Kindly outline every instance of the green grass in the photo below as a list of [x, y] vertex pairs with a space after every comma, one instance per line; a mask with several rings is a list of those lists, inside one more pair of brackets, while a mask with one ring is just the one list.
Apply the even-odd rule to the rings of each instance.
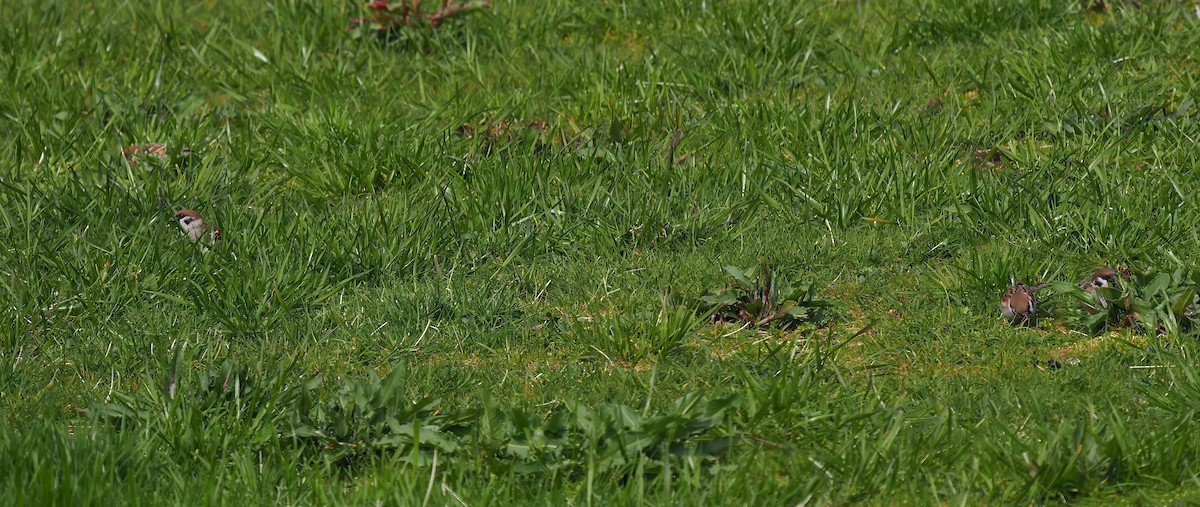
[[[1171, 283], [1193, 287], [1200, 249], [1198, 114], [1200, 23], [1190, 2], [1149, 2], [1103, 14], [1082, 13], [1085, 2], [1016, 1], [794, 2], [590, 2], [499, 0], [432, 33], [416, 31], [388, 44], [347, 34], [347, 18], [364, 14], [358, 2], [183, 2], [153, 6], [117, 0], [75, 4], [20, 0], [6, 4], [0, 40], [0, 484], [11, 504], [754, 504], [1182, 504], [1200, 499], [1200, 382], [1195, 329], [1087, 331], [1066, 297], [1051, 297], [1039, 328], [1011, 328], [999, 317], [996, 300], [1012, 280], [1073, 282], [1101, 265], [1184, 273]], [[755, 266], [766, 260], [781, 284], [812, 287], [833, 319], [759, 329], [708, 319], [698, 302], [710, 290], [731, 287], [723, 266]], [[192, 207], [221, 226], [225, 240], [211, 253], [181, 238], [171, 215]], [[193, 150], [187, 159], [129, 165], [120, 149], [152, 141]]]

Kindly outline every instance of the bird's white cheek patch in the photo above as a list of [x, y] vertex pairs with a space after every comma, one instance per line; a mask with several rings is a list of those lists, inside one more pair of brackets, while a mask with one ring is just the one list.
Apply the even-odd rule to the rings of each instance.
[[193, 225], [185, 225], [181, 232], [193, 241], [198, 240], [202, 232], [200, 227]]

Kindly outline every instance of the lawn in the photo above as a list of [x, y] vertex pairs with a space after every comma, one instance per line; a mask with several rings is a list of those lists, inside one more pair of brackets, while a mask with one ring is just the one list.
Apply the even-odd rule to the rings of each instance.
[[[0, 496], [5, 504], [485, 505], [1168, 504], [1200, 501], [1200, 387], [1196, 289], [1200, 284], [1200, 107], [1200, 6], [1189, 1], [909, 0], [896, 2], [767, 0], [607, 2], [504, 0], [449, 15], [439, 25], [377, 30], [379, 18], [360, 1], [170, 2], [6, 2], [0, 30]], [[999, 315], [999, 295], [1017, 281], [1049, 282], [1035, 326], [1012, 326]], [[1125, 274], [1106, 312], [1088, 314], [1077, 281], [1105, 265]], [[194, 208], [223, 232], [220, 245], [181, 236], [174, 212]]]

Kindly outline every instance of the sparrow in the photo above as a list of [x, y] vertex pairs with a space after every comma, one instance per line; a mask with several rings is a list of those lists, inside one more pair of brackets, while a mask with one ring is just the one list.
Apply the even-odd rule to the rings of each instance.
[[210, 225], [198, 212], [188, 209], [183, 209], [176, 212], [174, 216], [181, 228], [183, 233], [193, 241], [199, 240], [204, 236], [205, 232], [209, 232], [209, 239], [215, 248], [221, 242], [221, 231], [218, 227]]
[[168, 160], [167, 147], [165, 144], [156, 143], [139, 145], [135, 144], [127, 147], [122, 150], [124, 156], [130, 164], [136, 165], [143, 156], [148, 156], [156, 158], [164, 162]]
[[[122, 152], [128, 162], [132, 165], [137, 165], [140, 160], [149, 157], [156, 159], [160, 162], [165, 163], [170, 162], [171, 158], [168, 152], [168, 148], [166, 144], [158, 143], [152, 143], [148, 144], [133, 144], [123, 149]], [[185, 145], [179, 152], [179, 157], [188, 157], [191, 153], [191, 149]]]
[[[1088, 292], [1102, 309], [1108, 308], [1108, 302], [1105, 297], [1098, 292], [1096, 288], [1107, 288], [1116, 286], [1118, 278], [1118, 274], [1114, 269], [1108, 268], [1101, 268], [1079, 282], [1078, 286]], [[1084, 308], [1090, 313], [1093, 314], [1099, 313], [1101, 310], [1088, 306]]]
[[1017, 282], [1004, 293], [1000, 302], [1000, 309], [1003, 316], [1012, 324], [1032, 324], [1036, 318], [1036, 292], [1049, 286], [1045, 283], [1029, 286], [1021, 282]]

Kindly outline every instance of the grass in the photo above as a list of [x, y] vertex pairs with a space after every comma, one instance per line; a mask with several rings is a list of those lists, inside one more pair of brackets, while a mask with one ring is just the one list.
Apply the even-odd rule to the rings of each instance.
[[[0, 486], [12, 504], [761, 504], [1187, 503], [1200, 498], [1195, 327], [1101, 329], [1081, 325], [1068, 297], [1051, 297], [1039, 328], [1011, 328], [999, 317], [995, 301], [1012, 280], [1073, 282], [1099, 266], [1178, 273], [1159, 294], [1193, 295], [1200, 250], [1196, 97], [1198, 20], [1190, 2], [1113, 2], [1109, 12], [1087, 13], [1083, 2], [634, 2], [494, 1], [433, 31], [412, 30], [386, 42], [347, 33], [348, 19], [366, 12], [357, 2], [194, 2], [149, 6], [118, 0], [76, 5], [19, 0], [7, 6], [0, 44], [0, 391]], [[811, 286], [830, 318], [784, 327], [710, 319], [698, 301], [730, 286], [725, 267], [761, 264], [793, 287]], [[223, 245], [210, 252], [181, 238], [171, 217], [176, 208], [194, 208], [223, 228]], [[192, 149], [189, 157], [128, 165], [121, 148], [154, 141]]]

